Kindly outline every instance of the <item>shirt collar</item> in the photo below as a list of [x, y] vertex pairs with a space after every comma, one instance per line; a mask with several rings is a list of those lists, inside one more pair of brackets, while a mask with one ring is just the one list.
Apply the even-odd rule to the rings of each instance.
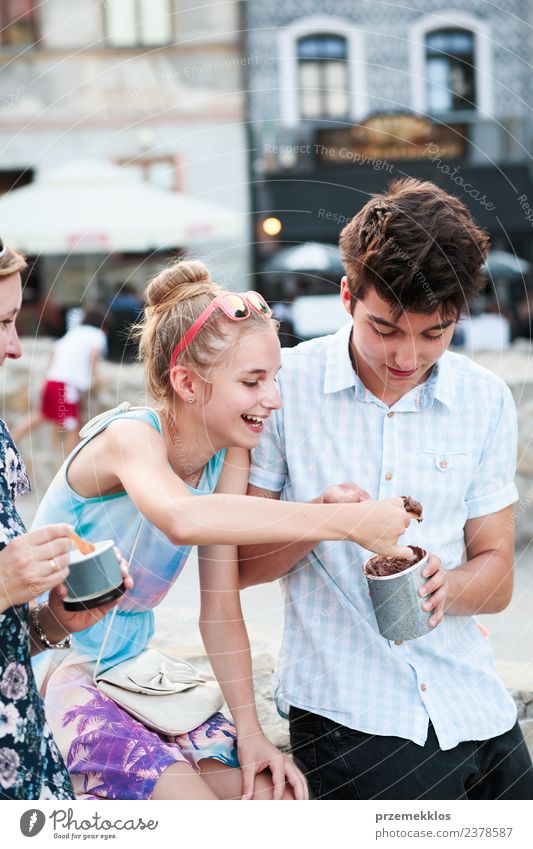
[[432, 393], [434, 398], [445, 405], [451, 410], [455, 400], [455, 394], [453, 378], [453, 374], [451, 368], [451, 360], [454, 355], [446, 350], [435, 364], [429, 380], [434, 380], [433, 389]]
[[[356, 373], [351, 362], [349, 347], [352, 325], [351, 321], [330, 337], [326, 355], [324, 386], [324, 393], [328, 394], [354, 387], [356, 396], [359, 400], [369, 400], [374, 397], [364, 385]], [[442, 403], [451, 409], [454, 401], [454, 391], [452, 377], [450, 370], [450, 354], [446, 351], [435, 364], [429, 377], [422, 385], [411, 391], [408, 395], [413, 394], [414, 409], [422, 409], [428, 407], [436, 400]]]
[[326, 353], [326, 360], [324, 384], [324, 393], [328, 394], [343, 390], [357, 385], [357, 382], [361, 383], [353, 368], [349, 351], [349, 345], [353, 322], [349, 322], [333, 335], [330, 338]]

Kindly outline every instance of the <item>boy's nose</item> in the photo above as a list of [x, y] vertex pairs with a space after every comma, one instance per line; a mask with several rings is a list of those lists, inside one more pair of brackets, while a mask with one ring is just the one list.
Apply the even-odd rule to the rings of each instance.
[[401, 346], [394, 353], [394, 363], [393, 368], [396, 368], [401, 371], [411, 371], [416, 368], [417, 358], [416, 349], [412, 343]]

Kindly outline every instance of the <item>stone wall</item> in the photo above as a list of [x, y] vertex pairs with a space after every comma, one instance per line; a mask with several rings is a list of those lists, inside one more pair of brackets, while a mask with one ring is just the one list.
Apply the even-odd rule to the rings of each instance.
[[508, 662], [499, 662], [497, 666], [498, 672], [514, 699], [517, 706], [518, 719], [530, 752], [533, 758], [533, 663], [523, 664]]

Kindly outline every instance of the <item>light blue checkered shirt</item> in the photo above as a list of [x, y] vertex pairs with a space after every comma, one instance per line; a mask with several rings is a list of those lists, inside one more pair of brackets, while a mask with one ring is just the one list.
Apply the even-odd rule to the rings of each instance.
[[[409, 391], [390, 409], [367, 390], [352, 368], [348, 350], [351, 323], [335, 334], [284, 350], [280, 384], [284, 408], [272, 415], [253, 455], [250, 483], [282, 494], [283, 500], [309, 501], [330, 485], [353, 480], [376, 499], [409, 494], [424, 504], [424, 523], [412, 523], [401, 543], [419, 545], [440, 556], [446, 569], [464, 562], [464, 522], [499, 511], [515, 502], [516, 414], [510, 391], [499, 378], [462, 356], [445, 352], [425, 383]], [[285, 602], [284, 634], [276, 678], [276, 700], [323, 715], [346, 726], [371, 734], [403, 737], [423, 746], [431, 719], [442, 750], [449, 749], [466, 740], [484, 740], [508, 731], [516, 721], [516, 707], [496, 674], [491, 646], [473, 617], [446, 615], [443, 622], [428, 635], [398, 645], [380, 636], [361, 566], [370, 553], [348, 541], [321, 543], [282, 580]]]

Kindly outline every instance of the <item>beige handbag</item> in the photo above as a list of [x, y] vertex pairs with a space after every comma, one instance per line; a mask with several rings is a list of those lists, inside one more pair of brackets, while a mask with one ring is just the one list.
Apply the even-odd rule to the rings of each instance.
[[224, 703], [222, 692], [214, 679], [203, 676], [186, 660], [174, 659], [157, 650], [147, 649], [136, 657], [125, 661], [100, 674], [95, 674], [97, 688], [130, 714], [149, 728], [166, 735], [179, 735], [195, 729], [220, 710]]
[[[115, 607], [102, 644], [93, 674], [93, 680], [98, 689], [147, 727], [165, 735], [176, 736], [195, 729], [220, 710], [224, 703], [224, 697], [215, 679], [211, 676], [202, 676], [187, 660], [175, 659], [155, 649], [146, 649], [134, 658], [128, 659], [100, 673], [98, 669], [113, 622], [117, 608]], [[136, 548], [143, 522], [142, 518], [130, 554], [132, 560]]]

